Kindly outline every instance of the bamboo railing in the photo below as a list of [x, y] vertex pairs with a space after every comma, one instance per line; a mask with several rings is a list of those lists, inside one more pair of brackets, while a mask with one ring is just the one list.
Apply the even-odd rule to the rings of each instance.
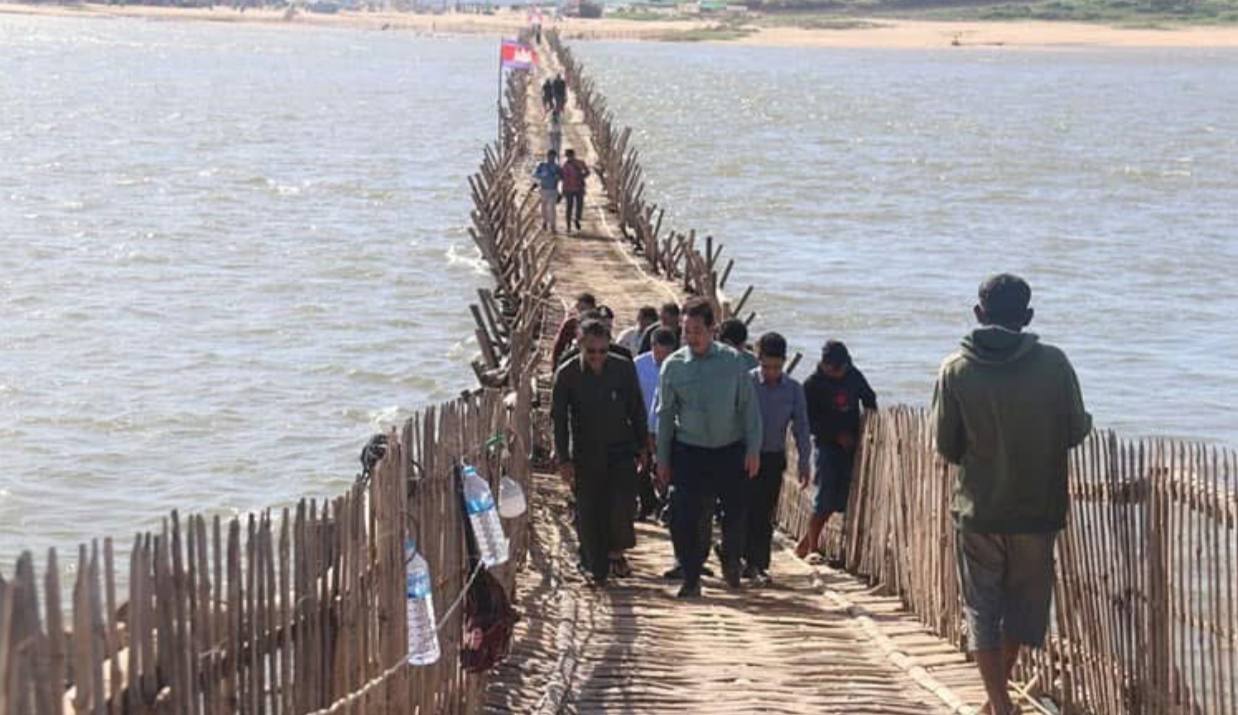
[[[1024, 660], [1021, 676], [1070, 712], [1119, 713], [1238, 713], [1238, 586], [1238, 459], [1233, 451], [1167, 440], [1126, 441], [1108, 432], [1097, 432], [1070, 455], [1072, 514], [1057, 546], [1057, 578], [1051, 634], [1047, 647]], [[965, 638], [954, 556], [955, 529], [949, 511], [953, 472], [934, 452], [929, 418], [925, 411], [901, 407], [882, 410], [868, 417], [857, 461], [841, 547], [835, 542], [831, 555], [844, 560], [846, 568], [897, 596], [934, 631], [962, 647]], [[797, 488], [789, 475], [779, 510], [780, 527], [795, 536], [802, 534], [812, 510], [810, 496]]]
[[[81, 546], [70, 598], [63, 602], [57, 550], [50, 550], [40, 578], [29, 551], [21, 555], [11, 579], [0, 578], [0, 714], [87, 713], [431, 713], [472, 711], [485, 680], [461, 670], [462, 600], [471, 575], [453, 465], [462, 460], [477, 465], [496, 491], [501, 473], [530, 489], [534, 394], [531, 379], [551, 288], [546, 238], [533, 230], [532, 202], [516, 190], [515, 173], [524, 157], [523, 116], [507, 118], [507, 132], [486, 152], [479, 172], [470, 179], [475, 205], [471, 234], [493, 272], [496, 288], [479, 291], [480, 304], [472, 307], [482, 357], [474, 364], [484, 389], [419, 413], [388, 434], [387, 452], [370, 475], [332, 499], [303, 499], [293, 507], [230, 518], [172, 513], [158, 530], [136, 534], [124, 573], [111, 538]], [[404, 539], [413, 537], [433, 573], [442, 657], [434, 666], [407, 667]], [[512, 558], [495, 572], [509, 592], [528, 543], [526, 516], [507, 523]], [[508, 98], [523, 103], [524, 82], [512, 81]], [[118, 589], [119, 574], [127, 574], [128, 594]]]

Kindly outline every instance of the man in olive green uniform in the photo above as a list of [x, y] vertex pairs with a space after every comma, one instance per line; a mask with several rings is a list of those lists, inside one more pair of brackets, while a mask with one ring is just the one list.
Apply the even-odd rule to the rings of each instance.
[[587, 320], [581, 325], [581, 352], [578, 358], [565, 361], [556, 372], [552, 394], [552, 414], [556, 455], [561, 476], [574, 488], [577, 512], [576, 526], [584, 564], [596, 585], [604, 585], [609, 574], [626, 577], [630, 572], [622, 553], [635, 545], [633, 521], [636, 500], [637, 460], [646, 459], [647, 417], [638, 379], [632, 362], [610, 351], [610, 334], [603, 321]]

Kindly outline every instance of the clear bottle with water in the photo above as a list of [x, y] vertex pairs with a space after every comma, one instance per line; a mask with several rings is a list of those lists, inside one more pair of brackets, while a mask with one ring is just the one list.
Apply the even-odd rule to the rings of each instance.
[[433, 602], [432, 581], [426, 560], [416, 549], [414, 541], [408, 540], [405, 544], [406, 578], [406, 605], [408, 625], [408, 662], [414, 665], [426, 665], [434, 663], [439, 660], [441, 654], [436, 627], [436, 616]]
[[490, 487], [473, 466], [466, 465], [462, 468], [463, 488], [467, 511], [479, 552], [480, 560], [488, 567], [499, 566], [507, 561], [509, 547]]

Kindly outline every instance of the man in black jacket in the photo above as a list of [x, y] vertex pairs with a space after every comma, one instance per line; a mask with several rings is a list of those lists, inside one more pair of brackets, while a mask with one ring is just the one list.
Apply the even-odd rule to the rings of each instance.
[[[842, 342], [830, 339], [824, 346], [819, 367], [804, 383], [809, 422], [816, 446], [816, 481], [818, 489], [814, 506], [814, 515], [804, 536], [797, 546], [796, 553], [801, 559], [819, 547], [820, 534], [832, 513], [845, 513], [850, 489], [852, 468], [860, 431], [861, 410], [876, 410], [876, 395], [863, 375], [853, 364], [848, 350]], [[801, 480], [801, 486], [807, 488], [807, 480]]]

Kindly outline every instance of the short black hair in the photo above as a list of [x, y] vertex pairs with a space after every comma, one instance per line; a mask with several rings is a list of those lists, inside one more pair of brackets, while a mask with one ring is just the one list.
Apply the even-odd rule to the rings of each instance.
[[724, 342], [733, 346], [742, 348], [747, 340], [748, 336], [747, 326], [741, 320], [732, 317], [725, 320], [719, 325], [719, 339]]
[[673, 330], [663, 327], [654, 330], [651, 336], [651, 345], [655, 345], [675, 349], [679, 348], [679, 338]]
[[652, 306], [643, 306], [638, 311], [638, 321], [643, 320], [650, 322], [656, 322], [659, 318], [658, 310]]
[[849, 367], [852, 363], [848, 348], [843, 342], [836, 340], [827, 340], [823, 347], [822, 354], [822, 363], [836, 367]]
[[604, 317], [600, 310], [595, 308], [586, 311], [580, 315], [580, 323], [582, 324], [588, 321], [601, 321]]
[[1002, 323], [1023, 321], [1030, 303], [1031, 295], [1030, 285], [1021, 277], [1007, 272], [991, 276], [981, 283], [978, 291], [979, 305], [991, 321]]
[[564, 151], [565, 156], [568, 157], [574, 157], [575, 153], [573, 149], [569, 148]]
[[596, 319], [585, 319], [581, 325], [581, 337], [599, 337], [609, 339], [610, 332], [603, 321]]
[[666, 302], [661, 307], [661, 312], [668, 313], [674, 315], [680, 315], [680, 305], [674, 302]]
[[757, 346], [759, 356], [785, 359], [787, 354], [787, 343], [785, 338], [780, 334], [776, 332], [767, 332], [758, 339]]
[[707, 299], [698, 296], [688, 299], [684, 304], [683, 309], [683, 315], [690, 318], [694, 317], [702, 320], [707, 327], [713, 327], [715, 318], [713, 307]]
[[596, 307], [597, 301], [596, 297], [591, 293], [587, 292], [582, 292], [576, 296], [576, 303], [583, 303], [592, 307]]

